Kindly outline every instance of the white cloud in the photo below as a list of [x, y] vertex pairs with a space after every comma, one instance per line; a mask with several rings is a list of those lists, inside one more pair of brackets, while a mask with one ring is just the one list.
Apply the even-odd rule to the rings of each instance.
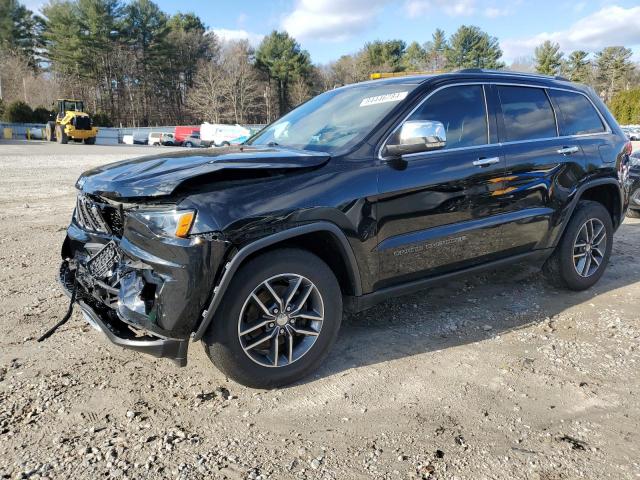
[[567, 52], [579, 49], [592, 52], [607, 46], [623, 45], [628, 46], [640, 45], [640, 6], [626, 9], [618, 6], [610, 6], [593, 13], [578, 20], [565, 30], [541, 33], [532, 37], [520, 39], [507, 39], [501, 43], [505, 59], [512, 59], [516, 57], [532, 53], [536, 46], [547, 40], [559, 43], [563, 51]]
[[[470, 16], [479, 14], [489, 18], [495, 18], [509, 15], [513, 13], [513, 7], [521, 3], [521, 0], [512, 0], [503, 5], [498, 5], [491, 2], [479, 2], [476, 0], [405, 0], [404, 4], [404, 8], [407, 14], [411, 18], [419, 17], [428, 13], [433, 14], [443, 13], [452, 17]], [[479, 3], [484, 3], [485, 5], [479, 5]]]
[[475, 14], [477, 10], [476, 4], [476, 0], [406, 0], [404, 7], [409, 17], [413, 18], [421, 16], [427, 13], [438, 12], [442, 12], [450, 16], [469, 16]]
[[246, 31], [242, 29], [212, 29], [216, 36], [223, 41], [230, 41], [247, 39], [252, 46], [257, 46], [261, 42], [265, 35]]
[[342, 41], [371, 26], [384, 6], [390, 0], [297, 0], [294, 10], [283, 18], [282, 26], [287, 32], [297, 39], [318, 39], [336, 41]]
[[509, 15], [513, 12], [508, 8], [490, 7], [487, 7], [483, 12], [486, 17], [491, 18], [496, 18]]

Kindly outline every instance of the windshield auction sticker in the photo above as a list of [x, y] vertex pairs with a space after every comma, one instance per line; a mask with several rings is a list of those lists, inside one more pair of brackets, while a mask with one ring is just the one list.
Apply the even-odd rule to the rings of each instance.
[[390, 102], [397, 102], [403, 100], [408, 94], [407, 90], [402, 92], [399, 92], [369, 97], [364, 98], [360, 103], [360, 107], [368, 106], [373, 105]]

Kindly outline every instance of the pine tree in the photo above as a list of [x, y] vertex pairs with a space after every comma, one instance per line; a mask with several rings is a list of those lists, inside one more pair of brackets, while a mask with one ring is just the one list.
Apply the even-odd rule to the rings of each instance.
[[307, 78], [311, 70], [311, 64], [309, 53], [301, 48], [297, 41], [285, 32], [279, 32], [274, 30], [271, 34], [264, 38], [256, 52], [256, 63], [259, 69], [263, 70], [271, 80], [275, 80], [277, 88], [279, 112], [281, 116], [290, 109], [290, 101], [288, 91], [291, 81], [299, 77]]
[[35, 48], [36, 44], [35, 42], [36, 38], [35, 34], [36, 22], [33, 16], [33, 13], [16, 0], [0, 0], [0, 52], [4, 51], [24, 56], [32, 67], [36, 68]]
[[502, 55], [502, 51], [496, 38], [490, 36], [478, 27], [474, 26], [467, 26], [463, 25], [451, 36], [445, 56], [447, 61], [447, 68], [453, 69], [474, 68], [499, 69], [504, 67], [503, 63], [499, 61]]
[[426, 55], [429, 70], [435, 72], [442, 70], [446, 68], [446, 52], [448, 45], [444, 31], [440, 29], [436, 29], [432, 36], [432, 40], [425, 45]]
[[364, 49], [364, 55], [368, 63], [372, 70], [394, 72], [403, 71], [403, 58], [406, 48], [405, 42], [401, 40], [393, 40], [383, 41], [377, 40], [375, 41], [366, 43]]
[[547, 40], [535, 48], [536, 72], [546, 75], [559, 75], [561, 66], [563, 54], [560, 50], [560, 45]]
[[605, 48], [596, 54], [595, 65], [596, 63], [596, 84], [600, 94], [606, 102], [610, 101], [616, 93], [628, 87], [629, 80], [635, 68], [633, 64], [630, 60], [632, 55], [632, 50], [621, 46], [615, 46]]
[[591, 76], [591, 63], [588, 59], [587, 61], [588, 53], [582, 50], [572, 51], [568, 58], [565, 67], [565, 73], [571, 81], [582, 83], [588, 83]]
[[427, 58], [426, 51], [418, 42], [414, 41], [407, 47], [403, 55], [402, 59], [402, 63], [405, 69], [413, 71], [418, 71], [426, 69]]

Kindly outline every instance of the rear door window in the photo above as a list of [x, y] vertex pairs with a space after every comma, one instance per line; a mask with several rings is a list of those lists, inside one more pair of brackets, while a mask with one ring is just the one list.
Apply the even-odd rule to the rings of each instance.
[[582, 94], [561, 90], [557, 90], [549, 89], [549, 94], [558, 107], [559, 113], [559, 120], [560, 136], [587, 134], [604, 132], [605, 128], [599, 115], [590, 101]]
[[440, 122], [444, 125], [447, 137], [445, 149], [457, 148], [483, 145], [488, 143], [487, 115], [483, 87], [479, 85], [465, 85], [448, 87], [436, 92], [430, 97], [412, 114], [408, 120], [427, 120]]
[[498, 92], [502, 109], [506, 141], [520, 141], [556, 137], [557, 132], [555, 116], [547, 95], [543, 89], [533, 87], [497, 86]]

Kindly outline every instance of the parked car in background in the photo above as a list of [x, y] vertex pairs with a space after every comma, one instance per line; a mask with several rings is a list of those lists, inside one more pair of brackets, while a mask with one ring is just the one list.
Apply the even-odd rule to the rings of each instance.
[[631, 141], [640, 141], [640, 128], [639, 128], [635, 126], [624, 126], [626, 127], [622, 127], [622, 129], [627, 136]]
[[199, 137], [200, 131], [200, 126], [176, 126], [174, 132], [175, 140], [177, 144], [183, 144], [186, 140], [186, 138], [196, 133]]
[[[77, 300], [86, 317], [115, 344], [185, 364], [192, 341], [202, 340], [210, 360], [231, 378], [254, 387], [275, 387], [297, 381], [323, 364], [338, 334], [344, 311], [359, 312], [383, 300], [418, 291], [462, 275], [525, 261], [542, 267], [550, 283], [579, 292], [593, 286], [605, 272], [612, 250], [614, 233], [622, 222], [628, 205], [631, 144], [594, 90], [555, 77], [471, 69], [446, 74], [402, 77], [350, 85], [325, 92], [293, 110], [238, 147], [156, 155], [94, 168], [79, 177], [76, 209], [62, 247], [61, 282], [67, 293]], [[341, 351], [331, 362], [345, 362]]]
[[224, 146], [235, 145], [243, 143], [251, 136], [251, 130], [238, 124], [234, 125], [203, 123], [200, 128], [200, 136], [202, 141], [205, 145], [216, 146]]
[[162, 133], [160, 141], [161, 145], [166, 146], [174, 146], [179, 145], [179, 141], [178, 143], [175, 136], [173, 133]]
[[163, 133], [161, 132], [150, 132], [148, 136], [148, 145], [152, 146], [161, 145], [161, 141]]
[[633, 218], [640, 218], [640, 150], [639, 150], [632, 153], [630, 157], [630, 177], [632, 182], [629, 205], [627, 212], [627, 216]]
[[183, 137], [181, 145], [188, 148], [196, 147], [200, 147], [203, 145], [202, 144], [199, 133], [194, 133], [188, 136], [184, 137]]
[[122, 143], [130, 145], [144, 145], [148, 144], [148, 136], [140, 132], [133, 132], [135, 133], [123, 135]]

